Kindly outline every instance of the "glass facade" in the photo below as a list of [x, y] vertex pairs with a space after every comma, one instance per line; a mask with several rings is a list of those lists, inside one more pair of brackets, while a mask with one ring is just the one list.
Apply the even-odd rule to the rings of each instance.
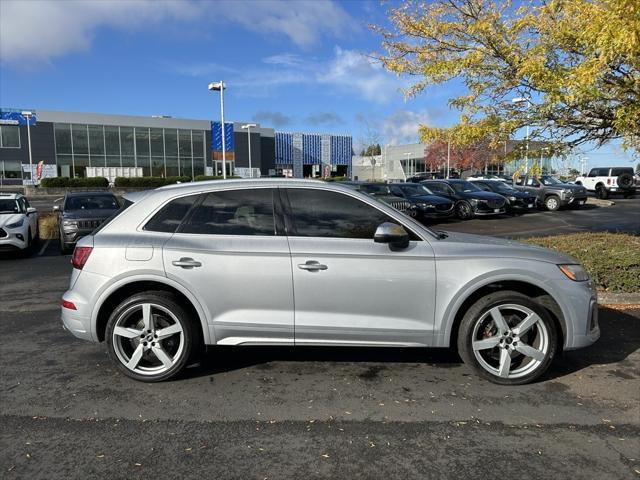
[[21, 148], [20, 138], [20, 134], [19, 127], [14, 125], [0, 125], [0, 148]]
[[54, 127], [56, 159], [59, 176], [80, 177], [86, 176], [86, 167], [142, 167], [144, 176], [174, 176], [181, 175], [191, 177], [204, 174], [206, 154], [205, 141], [205, 131], [199, 130], [137, 127], [55, 123]]

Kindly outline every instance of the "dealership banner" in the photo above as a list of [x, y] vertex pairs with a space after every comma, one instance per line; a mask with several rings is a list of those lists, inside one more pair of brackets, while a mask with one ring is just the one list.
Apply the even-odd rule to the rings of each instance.
[[[0, 109], [0, 125], [27, 125], [27, 122], [32, 126], [36, 125], [36, 114], [35, 110], [21, 109]], [[22, 114], [27, 112], [31, 113], [31, 116]]]
[[[211, 147], [213, 151], [222, 151], [222, 130], [220, 122], [211, 122], [212, 143]], [[229, 123], [225, 122], [225, 147], [226, 151], [230, 152], [234, 150], [233, 123]]]

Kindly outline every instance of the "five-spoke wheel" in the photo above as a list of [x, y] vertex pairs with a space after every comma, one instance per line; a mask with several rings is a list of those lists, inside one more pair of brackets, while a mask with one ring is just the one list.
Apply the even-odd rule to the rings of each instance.
[[480, 299], [468, 311], [461, 323], [458, 344], [459, 351], [464, 361], [473, 367], [484, 377], [501, 384], [519, 384], [528, 383], [543, 373], [548, 367], [556, 351], [556, 331], [554, 323], [543, 307], [522, 294], [515, 292], [496, 292]]
[[129, 376], [138, 380], [149, 381], [159, 381], [168, 379], [178, 373], [185, 365], [189, 357], [195, 337], [189, 317], [182, 307], [173, 297], [162, 292], [150, 292], [139, 294], [127, 299], [118, 306], [108, 321], [106, 338], [110, 354], [120, 369]]

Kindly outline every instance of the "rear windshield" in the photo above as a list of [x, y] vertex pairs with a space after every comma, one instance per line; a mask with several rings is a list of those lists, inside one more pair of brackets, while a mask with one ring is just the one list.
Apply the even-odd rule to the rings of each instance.
[[65, 203], [64, 210], [68, 210], [72, 211], [77, 210], [110, 210], [119, 209], [119, 205], [115, 196], [111, 195], [90, 195], [84, 196], [78, 196], [68, 197]]

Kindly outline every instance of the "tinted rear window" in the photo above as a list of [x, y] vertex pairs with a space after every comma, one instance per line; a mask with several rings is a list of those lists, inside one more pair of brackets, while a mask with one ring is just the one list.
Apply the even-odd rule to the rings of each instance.
[[145, 226], [143, 230], [169, 233], [174, 233], [190, 209], [197, 199], [199, 195], [191, 195], [173, 200], [166, 205], [157, 213], [153, 217]]
[[611, 176], [615, 177], [626, 173], [627, 174], [633, 175], [634, 173], [633, 168], [613, 168], [611, 171]]

